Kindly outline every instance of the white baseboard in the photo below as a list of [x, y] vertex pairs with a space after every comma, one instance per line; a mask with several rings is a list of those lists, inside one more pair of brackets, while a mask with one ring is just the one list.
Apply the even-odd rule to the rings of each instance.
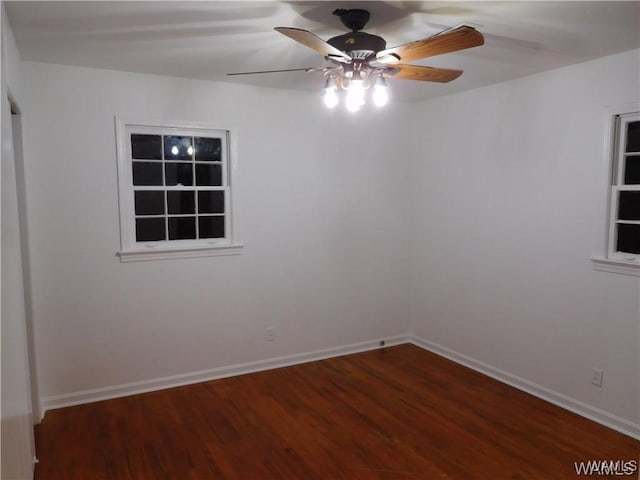
[[[305, 353], [296, 354], [183, 374], [89, 390], [85, 390], [62, 395], [43, 397], [41, 410], [43, 418], [47, 410], [111, 399], [240, 375], [300, 364], [380, 348], [381, 339]], [[504, 383], [634, 438], [640, 439], [640, 425], [559, 393], [440, 345], [413, 335], [400, 335], [384, 338], [385, 346], [389, 346], [410, 343], [484, 374]]]
[[430, 341], [410, 334], [407, 338], [408, 342], [484, 374], [497, 380], [584, 417], [627, 435], [636, 439], [640, 439], [640, 425], [560, 393], [556, 392], [517, 376]]
[[74, 392], [62, 395], [43, 397], [41, 404], [42, 419], [48, 410], [139, 394], [240, 375], [300, 364], [355, 353], [372, 350], [380, 348], [380, 343], [383, 339], [386, 347], [409, 342], [407, 336], [399, 335], [353, 344], [305, 353], [296, 354], [257, 361], [210, 369], [154, 379]]

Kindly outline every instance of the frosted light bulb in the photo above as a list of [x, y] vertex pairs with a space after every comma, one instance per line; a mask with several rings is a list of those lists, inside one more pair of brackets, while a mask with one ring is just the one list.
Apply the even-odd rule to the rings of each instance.
[[386, 85], [380, 84], [376, 84], [373, 89], [372, 97], [373, 101], [376, 106], [381, 107], [387, 104], [389, 99], [388, 88]]
[[335, 87], [331, 86], [326, 88], [325, 89], [324, 97], [323, 98], [325, 106], [331, 109], [338, 105], [339, 100], [336, 91]]
[[365, 91], [364, 86], [362, 80], [352, 80], [348, 89], [346, 98], [345, 102], [347, 110], [351, 112], [357, 112], [364, 103]]
[[178, 147], [174, 145], [171, 149], [171, 153], [174, 155], [176, 155], [180, 152], [179, 151]]

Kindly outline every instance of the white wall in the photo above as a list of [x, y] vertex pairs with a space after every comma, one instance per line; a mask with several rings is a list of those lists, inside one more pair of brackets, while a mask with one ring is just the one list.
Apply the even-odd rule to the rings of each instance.
[[[45, 399], [95, 389], [374, 340], [406, 332], [408, 295], [408, 220], [406, 216], [407, 156], [403, 117], [409, 107], [395, 106], [382, 116], [326, 111], [316, 95], [155, 76], [25, 62], [24, 135], [34, 303], [33, 308], [41, 394]], [[114, 115], [137, 120], [194, 121], [230, 129], [236, 147], [234, 187], [238, 189], [237, 228], [245, 252], [238, 256], [123, 263], [115, 256], [119, 245]], [[266, 327], [275, 326], [275, 342], [266, 342]]]
[[[640, 88], [637, 50], [501, 84], [417, 104], [413, 117], [415, 150], [411, 173], [411, 331], [423, 339], [590, 406], [638, 426], [640, 343], [639, 278], [594, 271], [589, 259], [603, 242], [605, 223], [603, 204], [605, 197], [604, 108], [638, 100]], [[605, 369], [604, 384], [601, 389], [589, 383], [593, 366]]]
[[10, 479], [29, 479], [33, 477], [33, 426], [27, 341], [25, 298], [23, 287], [22, 259], [15, 160], [9, 94], [10, 89], [15, 101], [20, 99], [20, 69], [19, 56], [11, 28], [8, 22], [2, 4], [2, 57], [1, 61], [2, 77], [0, 93], [2, 132], [1, 171], [1, 315], [0, 319], [1, 357], [1, 470], [0, 477]]

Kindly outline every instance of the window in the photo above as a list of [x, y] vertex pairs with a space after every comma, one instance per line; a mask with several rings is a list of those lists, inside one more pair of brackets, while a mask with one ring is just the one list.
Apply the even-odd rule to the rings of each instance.
[[614, 153], [610, 209], [609, 257], [625, 260], [639, 261], [640, 257], [640, 112], [615, 116]]
[[593, 257], [594, 269], [640, 276], [640, 112], [638, 106], [632, 106], [611, 111], [609, 117], [611, 124], [608, 152], [611, 159], [610, 166], [610, 185], [608, 207], [608, 227], [606, 253], [604, 257]]
[[118, 166], [121, 232], [121, 250], [119, 254], [123, 261], [239, 253], [239, 245], [232, 242], [232, 203], [229, 160], [229, 132], [210, 128], [177, 126], [155, 126], [123, 123], [117, 120], [118, 142]]

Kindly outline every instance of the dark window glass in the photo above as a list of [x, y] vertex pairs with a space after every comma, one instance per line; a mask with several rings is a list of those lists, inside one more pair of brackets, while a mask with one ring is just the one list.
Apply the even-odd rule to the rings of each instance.
[[164, 191], [135, 191], [135, 215], [161, 215], [165, 213], [164, 198]]
[[635, 121], [637, 122], [632, 122], [627, 125], [626, 149], [624, 150], [627, 152], [640, 152], [640, 121]]
[[165, 240], [165, 218], [138, 218], [136, 221], [136, 241], [140, 242], [143, 241], [156, 241]]
[[169, 240], [196, 239], [195, 217], [169, 217], [168, 222]]
[[162, 160], [162, 147], [161, 136], [157, 135], [135, 134], [131, 134], [131, 141], [132, 159], [143, 159]]
[[168, 214], [195, 214], [195, 202], [194, 191], [167, 191], [167, 198]]
[[211, 138], [195, 137], [195, 161], [214, 161], [218, 162], [221, 161], [221, 154], [222, 150], [221, 145], [221, 140], [218, 138]]
[[215, 164], [196, 164], [196, 185], [215, 186], [222, 186], [222, 169], [221, 165]]
[[199, 234], [200, 238], [223, 238], [225, 235], [225, 224], [224, 216], [216, 216], [212, 217], [206, 216], [201, 216], [198, 218], [199, 226]]
[[198, 213], [224, 213], [225, 209], [224, 196], [224, 192], [220, 191], [198, 191]]
[[621, 220], [640, 220], [640, 192], [629, 192], [623, 191], [619, 193], [618, 218]]
[[640, 156], [626, 156], [626, 163], [624, 179], [624, 184], [640, 184]]
[[171, 186], [180, 184], [185, 186], [189, 186], [193, 185], [193, 165], [190, 163], [175, 163], [166, 163], [165, 165], [166, 185]]
[[640, 254], [640, 225], [630, 224], [618, 224], [617, 251], [636, 254]]
[[166, 136], [164, 138], [164, 154], [166, 160], [191, 160], [193, 152], [192, 137]]
[[133, 182], [134, 185], [163, 185], [162, 172], [162, 163], [158, 162], [136, 162], [132, 162]]

